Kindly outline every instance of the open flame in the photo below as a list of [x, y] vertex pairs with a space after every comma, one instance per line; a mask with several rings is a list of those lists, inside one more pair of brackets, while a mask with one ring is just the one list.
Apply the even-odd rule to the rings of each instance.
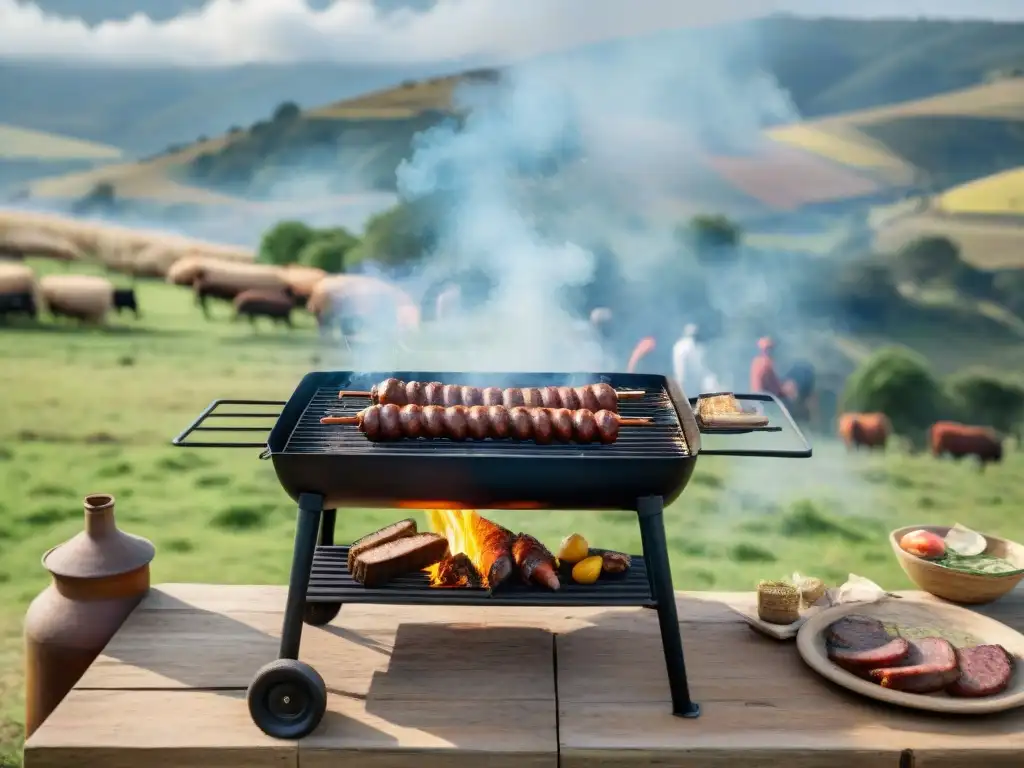
[[427, 511], [428, 523], [432, 531], [446, 537], [449, 547], [448, 555], [439, 563], [426, 569], [433, 587], [477, 587], [496, 588], [516, 574], [527, 584], [531, 583], [554, 590], [560, 589], [556, 559], [536, 538], [524, 533], [516, 534], [471, 510], [434, 509]]
[[428, 525], [430, 530], [441, 535], [447, 539], [449, 546], [449, 555], [439, 563], [426, 568], [432, 586], [443, 587], [490, 586], [482, 563], [484, 552], [483, 542], [477, 532], [483, 519], [475, 510], [449, 510], [435, 509], [426, 511]]

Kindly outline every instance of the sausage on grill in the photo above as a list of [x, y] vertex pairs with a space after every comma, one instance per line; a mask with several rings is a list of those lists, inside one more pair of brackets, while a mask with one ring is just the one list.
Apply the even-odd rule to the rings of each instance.
[[447, 438], [455, 441], [511, 438], [516, 441], [532, 440], [539, 444], [547, 444], [553, 441], [610, 444], [616, 442], [621, 425], [646, 425], [652, 423], [646, 419], [624, 419], [617, 414], [604, 410], [594, 412], [584, 408], [580, 410], [493, 406], [471, 406], [456, 405], [451, 407], [408, 405], [400, 408], [394, 404], [369, 406], [354, 417], [327, 416], [320, 420], [325, 424], [355, 424], [368, 439], [375, 442], [395, 441], [407, 438]]
[[[619, 399], [623, 396], [607, 383], [598, 383], [581, 386], [515, 387], [508, 388], [447, 385], [437, 382], [402, 381], [395, 378], [389, 378], [372, 387], [368, 392], [344, 392], [340, 395], [353, 394], [369, 395], [373, 403], [380, 405], [393, 404], [400, 406], [409, 405], [437, 405], [445, 407], [482, 405], [487, 406], [565, 408], [572, 410], [586, 409], [596, 412], [602, 410], [618, 412]], [[642, 396], [643, 392], [633, 392], [628, 397]]]

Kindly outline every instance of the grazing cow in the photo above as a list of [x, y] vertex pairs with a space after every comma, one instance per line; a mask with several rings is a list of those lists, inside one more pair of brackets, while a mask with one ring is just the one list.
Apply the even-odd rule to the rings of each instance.
[[276, 323], [280, 322], [292, 328], [291, 313], [294, 308], [294, 295], [289, 292], [259, 289], [250, 289], [240, 293], [234, 298], [233, 305], [235, 309], [235, 321], [244, 315], [248, 317], [251, 324], [255, 325], [256, 318], [260, 316], [270, 318]]
[[194, 281], [192, 286], [195, 296], [196, 303], [200, 306], [205, 317], [210, 320], [210, 313], [208, 303], [208, 298], [213, 298], [231, 302], [243, 291], [237, 287], [209, 281], [201, 274]]
[[1002, 439], [992, 428], [965, 425], [954, 422], [944, 421], [933, 424], [930, 430], [930, 444], [932, 455], [938, 458], [948, 454], [957, 460], [966, 456], [975, 456], [979, 462], [979, 469], [983, 470], [987, 462], [1001, 462], [1003, 455]]
[[18, 291], [0, 293], [0, 317], [5, 317], [8, 315], [24, 315], [32, 319], [36, 319], [38, 314], [38, 309], [33, 291]]
[[847, 413], [840, 416], [838, 427], [839, 434], [848, 449], [857, 449], [863, 447], [870, 449], [878, 448], [884, 450], [892, 430], [891, 422], [884, 413]]
[[140, 316], [140, 313], [134, 288], [121, 289], [115, 288], [113, 292], [113, 307], [119, 316], [122, 310], [126, 309], [132, 311], [137, 320]]

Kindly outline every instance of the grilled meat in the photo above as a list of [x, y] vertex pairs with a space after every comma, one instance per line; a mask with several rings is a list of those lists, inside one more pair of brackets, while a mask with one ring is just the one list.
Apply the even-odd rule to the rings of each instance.
[[982, 697], [1000, 693], [1008, 687], [1012, 679], [1015, 664], [1014, 659], [1001, 645], [982, 645], [956, 650], [957, 663], [959, 670], [959, 677], [945, 689], [951, 696], [964, 697]]
[[557, 591], [561, 587], [557, 574], [555, 558], [545, 546], [531, 535], [520, 533], [514, 539], [512, 546], [512, 554], [514, 562], [519, 569], [524, 583], [535, 583]]
[[905, 692], [920, 693], [928, 693], [940, 691], [956, 681], [960, 677], [955, 650], [949, 642], [940, 637], [926, 637], [911, 642], [909, 652], [900, 664], [871, 670], [870, 677], [884, 687]]
[[420, 533], [410, 536], [400, 538], [362, 552], [354, 558], [352, 575], [355, 580], [367, 587], [378, 587], [398, 577], [419, 571], [441, 561], [448, 552], [448, 542], [444, 537], [433, 533]]
[[460, 405], [471, 407], [476, 405], [487, 406], [501, 405], [510, 408], [520, 406], [531, 407], [564, 408], [571, 410], [584, 409], [593, 411], [606, 410], [617, 413], [620, 394], [608, 384], [599, 383], [575, 387], [564, 386], [499, 388], [447, 385], [437, 382], [404, 381], [394, 378], [388, 378], [372, 387], [368, 393], [373, 403], [379, 405], [394, 404], [399, 406], [410, 405], [450, 407]]
[[511, 438], [517, 442], [532, 440], [539, 444], [548, 444], [554, 441], [582, 443], [600, 442], [609, 445], [617, 440], [621, 426], [646, 425], [652, 423], [645, 419], [625, 419], [610, 411], [551, 409], [540, 407], [471, 406], [457, 405], [447, 407], [387, 404], [370, 406], [353, 417], [326, 416], [320, 420], [325, 424], [355, 424], [368, 439], [374, 442], [389, 442], [420, 437], [450, 439], [455, 441]]
[[401, 538], [409, 537], [417, 533], [417, 526], [414, 519], [405, 519], [389, 525], [363, 537], [354, 542], [349, 549], [347, 563], [349, 572], [352, 572], [356, 557], [363, 552]]

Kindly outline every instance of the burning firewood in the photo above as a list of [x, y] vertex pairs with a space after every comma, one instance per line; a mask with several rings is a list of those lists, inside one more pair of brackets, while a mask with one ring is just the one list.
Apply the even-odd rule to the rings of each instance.
[[555, 558], [545, 546], [530, 534], [519, 533], [515, 538], [512, 547], [513, 560], [519, 569], [524, 582], [529, 583], [535, 583], [557, 591], [560, 587], [560, 582], [557, 575]]
[[483, 586], [483, 581], [479, 573], [466, 553], [459, 553], [454, 555], [448, 555], [437, 564], [433, 582], [435, 586], [452, 587], [466, 587], [479, 588]]

